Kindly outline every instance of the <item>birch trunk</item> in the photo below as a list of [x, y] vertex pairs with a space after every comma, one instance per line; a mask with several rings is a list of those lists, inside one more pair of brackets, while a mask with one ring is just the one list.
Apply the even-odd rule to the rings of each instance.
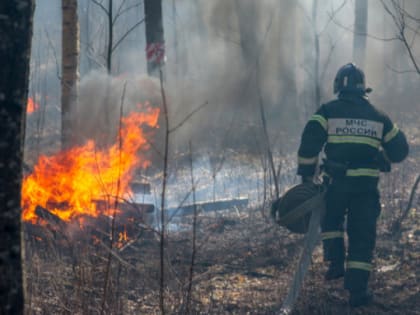
[[72, 116], [77, 100], [77, 84], [79, 76], [78, 64], [79, 54], [79, 29], [77, 9], [77, 0], [62, 0], [62, 72], [61, 89], [62, 93], [61, 98], [62, 118], [62, 123], [61, 144], [63, 149], [69, 148], [72, 144]]

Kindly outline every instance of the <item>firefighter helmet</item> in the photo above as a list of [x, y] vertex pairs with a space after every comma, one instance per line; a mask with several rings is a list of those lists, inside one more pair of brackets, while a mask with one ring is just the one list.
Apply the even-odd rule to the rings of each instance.
[[337, 73], [334, 82], [334, 94], [345, 92], [349, 92], [353, 93], [362, 94], [368, 93], [372, 90], [370, 88], [366, 89], [365, 80], [365, 76], [363, 71], [353, 63], [348, 63], [340, 68]]
[[302, 234], [306, 233], [308, 229], [312, 210], [325, 207], [324, 200], [323, 186], [311, 182], [309, 183], [303, 183], [295, 186], [286, 192], [283, 196], [272, 203], [271, 208], [271, 214], [275, 221], [281, 226], [285, 227], [292, 232]]

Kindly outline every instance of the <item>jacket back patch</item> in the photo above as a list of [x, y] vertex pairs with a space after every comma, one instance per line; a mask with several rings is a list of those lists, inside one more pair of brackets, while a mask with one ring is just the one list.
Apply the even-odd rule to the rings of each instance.
[[357, 136], [370, 137], [378, 139], [382, 139], [383, 135], [383, 123], [375, 121], [364, 119], [342, 118], [329, 118], [328, 121], [328, 136]]

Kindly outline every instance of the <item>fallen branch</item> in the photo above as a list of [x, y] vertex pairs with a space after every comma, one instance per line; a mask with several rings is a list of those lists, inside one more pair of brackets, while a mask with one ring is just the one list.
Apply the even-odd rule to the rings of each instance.
[[60, 217], [54, 214], [47, 209], [39, 205], [37, 205], [35, 209], [35, 213], [37, 216], [58, 227], [62, 227], [65, 223]]
[[175, 208], [169, 208], [166, 210], [169, 216], [171, 217], [175, 215], [184, 216], [194, 214], [194, 211], [198, 208], [204, 212], [218, 211], [223, 210], [230, 209], [236, 207], [246, 207], [248, 204], [248, 198], [237, 198], [233, 199], [221, 199], [214, 201], [210, 201], [196, 202], [191, 204], [185, 205], [180, 206]]

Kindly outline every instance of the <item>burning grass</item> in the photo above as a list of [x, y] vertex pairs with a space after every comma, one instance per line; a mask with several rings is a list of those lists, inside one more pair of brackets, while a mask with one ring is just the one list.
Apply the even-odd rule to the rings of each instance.
[[[268, 210], [260, 206], [266, 201], [267, 187], [260, 184], [267, 179], [256, 162], [238, 154], [234, 158], [224, 157], [224, 165], [216, 173], [216, 168], [201, 162], [193, 165], [196, 180], [195, 197], [199, 200], [220, 198], [224, 192], [233, 198], [245, 191], [250, 200], [247, 207], [236, 206], [222, 211], [203, 212], [198, 208], [196, 246], [192, 246], [192, 227], [194, 220], [192, 213], [172, 222], [177, 228], [168, 231], [164, 251], [165, 272], [164, 291], [165, 308], [168, 314], [185, 314], [188, 308], [191, 314], [275, 314], [286, 295], [302, 245], [302, 236], [292, 234], [274, 224], [267, 216]], [[44, 218], [44, 224], [33, 224], [32, 220], [25, 221], [27, 314], [160, 314], [159, 296], [160, 262], [159, 224], [146, 224], [140, 219], [132, 221], [123, 215], [130, 211], [121, 209], [112, 215], [85, 215], [84, 225], [80, 223], [80, 215], [70, 216], [79, 220], [52, 219]], [[375, 305], [354, 310], [348, 309], [347, 294], [342, 288], [342, 281], [325, 283], [322, 276], [326, 268], [322, 262], [322, 253], [319, 246], [315, 251], [311, 265], [293, 315], [318, 314], [398, 314], [411, 315], [418, 314], [419, 289], [418, 285], [420, 241], [420, 231], [417, 194], [407, 219], [402, 223], [401, 238], [396, 238], [391, 228], [407, 205], [408, 197], [419, 168], [418, 153], [414, 152], [407, 161], [395, 167], [393, 173], [384, 176], [381, 187], [383, 210], [379, 221], [375, 267], [370, 284], [377, 297]], [[174, 163], [182, 166], [172, 171], [169, 180], [168, 197], [174, 206], [191, 197], [191, 171], [187, 163]], [[282, 170], [283, 189], [294, 182], [293, 163], [285, 161]], [[37, 205], [47, 208], [53, 204], [59, 205], [53, 215], [59, 214], [62, 207], [69, 208], [64, 199], [54, 199], [49, 196]], [[102, 208], [109, 209], [116, 203], [108, 198]], [[155, 184], [159, 182], [161, 173], [149, 179]], [[193, 268], [190, 261], [194, 251], [195, 257]], [[53, 180], [47, 187], [58, 187]], [[188, 289], [192, 269], [191, 291]]]
[[122, 118], [122, 126], [119, 138], [114, 145], [100, 150], [92, 139], [84, 145], [72, 148], [58, 153], [52, 156], [41, 156], [36, 164], [32, 173], [24, 179], [22, 186], [22, 196], [23, 220], [37, 224], [38, 218], [35, 212], [36, 206], [42, 206], [64, 221], [68, 221], [85, 216], [97, 217], [100, 213], [110, 215], [118, 210], [109, 202], [110, 208], [100, 208], [94, 206], [93, 201], [98, 199], [117, 200], [130, 193], [129, 184], [133, 177], [135, 170], [141, 168], [145, 168], [151, 164], [141, 153], [147, 151], [149, 147], [144, 126], [156, 127], [160, 109], [147, 108], [141, 112], [132, 112], [129, 116]]
[[[57, 231], [51, 232], [44, 240], [36, 240], [27, 234], [27, 252], [26, 259], [28, 291], [28, 309], [30, 314], [96, 314], [160, 314], [159, 303], [159, 249], [158, 232], [150, 226], [142, 226], [139, 234], [123, 247], [110, 247], [109, 237], [111, 230], [110, 226], [102, 232], [107, 236], [94, 242], [89, 237], [70, 242]], [[195, 250], [196, 258], [193, 270], [190, 313], [195, 314], [274, 314], [279, 308], [288, 288], [302, 244], [302, 236], [294, 235], [275, 225], [264, 215], [266, 211], [253, 207], [247, 207], [207, 213], [201, 212], [197, 219], [197, 242]], [[311, 266], [293, 314], [398, 314], [411, 315], [418, 314], [417, 302], [419, 297], [418, 285], [420, 240], [419, 214], [415, 203], [408, 219], [404, 222], [401, 239], [395, 239], [391, 232], [390, 227], [400, 214], [399, 210], [405, 206], [418, 163], [416, 159], [410, 159], [391, 174], [383, 184], [383, 211], [379, 221], [375, 268], [370, 285], [376, 295], [376, 304], [351, 311], [347, 304], [347, 293], [342, 288], [342, 281], [324, 283], [323, 276], [326, 268], [322, 262], [322, 253], [319, 247], [315, 251]], [[165, 302], [167, 314], [185, 314], [192, 254], [192, 215], [183, 217], [184, 228], [168, 232], [165, 248]]]

